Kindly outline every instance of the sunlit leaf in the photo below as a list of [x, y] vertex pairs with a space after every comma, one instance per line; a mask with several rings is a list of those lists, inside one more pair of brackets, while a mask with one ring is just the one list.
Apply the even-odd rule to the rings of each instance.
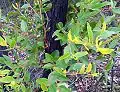
[[98, 41], [99, 43], [99, 39], [98, 38], [100, 37], [96, 37], [96, 48], [99, 48]]
[[102, 53], [103, 55], [107, 54], [111, 54], [114, 50], [109, 48], [98, 48], [98, 51]]
[[16, 80], [11, 76], [6, 76], [1, 78], [0, 77], [0, 82], [5, 83], [9, 83]]
[[80, 74], [84, 74], [85, 72], [85, 64], [83, 64], [79, 72]]
[[63, 60], [69, 58], [70, 58], [70, 54], [68, 53], [65, 54], [58, 59], [59, 62], [59, 60]]
[[7, 44], [6, 40], [4, 40], [0, 35], [0, 45], [3, 46], [7, 46]]
[[103, 33], [106, 29], [106, 22], [104, 20], [102, 28], [101, 32], [102, 31]]
[[75, 37], [72, 41], [73, 43], [78, 44], [82, 43], [79, 39], [79, 37]]
[[82, 41], [79, 39], [80, 38], [75, 36], [73, 39], [72, 36], [71, 31], [69, 31], [68, 34], [68, 41], [72, 42], [76, 44], [82, 44]]
[[92, 68], [92, 64], [90, 63], [89, 63], [87, 68], [86, 71], [87, 73], [91, 72]]
[[68, 40], [71, 41], [72, 41], [72, 37], [71, 32], [70, 30], [68, 33]]
[[35, 83], [40, 84], [41, 87], [43, 91], [48, 91], [47, 84], [48, 86], [48, 79], [44, 78], [40, 78], [35, 81], [37, 82]]
[[99, 73], [95, 73], [91, 74], [93, 77], [95, 77], [99, 76]]

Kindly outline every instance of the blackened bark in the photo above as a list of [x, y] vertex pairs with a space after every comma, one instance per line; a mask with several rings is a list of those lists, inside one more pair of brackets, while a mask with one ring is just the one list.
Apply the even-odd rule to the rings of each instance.
[[60, 54], [62, 54], [63, 49], [61, 45], [60, 46], [60, 41], [56, 41], [54, 36], [54, 38], [52, 38], [52, 36], [56, 29], [56, 25], [58, 22], [62, 22], [64, 25], [66, 21], [66, 16], [68, 5], [68, 0], [50, 0], [52, 4], [52, 10], [51, 8], [50, 12], [46, 13], [48, 14], [48, 19], [49, 19], [47, 28], [50, 28], [50, 32], [49, 30], [46, 34], [46, 40], [45, 38], [46, 43], [44, 43], [48, 46], [45, 48], [45, 52], [47, 53], [51, 53], [56, 50], [59, 50]]

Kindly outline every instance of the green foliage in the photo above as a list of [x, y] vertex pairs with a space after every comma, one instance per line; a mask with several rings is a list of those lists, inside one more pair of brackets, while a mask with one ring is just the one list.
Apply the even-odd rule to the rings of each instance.
[[[45, 20], [43, 13], [45, 13], [51, 9], [51, 3], [46, 4], [47, 0], [35, 0], [33, 8], [29, 3], [25, 4], [21, 7], [13, 4], [13, 8], [15, 9], [15, 12], [9, 12], [4, 20], [6, 24], [3, 28], [1, 31], [5, 33], [5, 40], [0, 36], [0, 45], [8, 47], [7, 51], [14, 51], [14, 53], [16, 60], [14, 61], [11, 60], [10, 57], [4, 55], [0, 60], [0, 63], [4, 64], [10, 67], [11, 71], [3, 68], [0, 68], [0, 83], [5, 84], [6, 88], [10, 86], [15, 92], [33, 92], [33, 89], [42, 87], [41, 88], [43, 92], [72, 92], [67, 83], [69, 79], [67, 74], [74, 71], [76, 74], [80, 74], [86, 76], [90, 76], [94, 77], [99, 78], [102, 73], [96, 70], [98, 64], [106, 59], [105, 56], [109, 54], [110, 56], [109, 62], [107, 64], [104, 68], [107, 77], [108, 72], [110, 71], [114, 64], [113, 60], [114, 56], [114, 48], [118, 41], [119, 37], [120, 27], [109, 27], [109, 25], [115, 18], [117, 14], [120, 14], [120, 9], [115, 7], [115, 2], [111, 1], [112, 2], [102, 2], [99, 0], [74, 0], [69, 2], [69, 9], [67, 17], [67, 22], [64, 26], [61, 22], [56, 25], [57, 29], [54, 33], [52, 37], [57, 37], [56, 40], [60, 40], [61, 45], [65, 45], [63, 55], [59, 56], [59, 51], [55, 51], [50, 54], [44, 52], [44, 32], [49, 30], [45, 30], [44, 25]], [[39, 78], [34, 81], [30, 80], [30, 72], [27, 70], [32, 67], [47, 69], [51, 69], [51, 73], [49, 74], [48, 79], [44, 78]], [[106, 16], [102, 14], [101, 9], [109, 4], [112, 8], [113, 16]], [[21, 60], [17, 54], [14, 50], [27, 52], [27, 56], [25, 60]], [[97, 62], [96, 60], [91, 61], [88, 60], [89, 55], [100, 52], [100, 54], [97, 58]], [[45, 58], [42, 62], [39, 62], [39, 53], [45, 53]], [[15, 72], [11, 77], [10, 72]], [[0, 10], [0, 19], [2, 19], [1, 12]], [[33, 13], [29, 15], [31, 9]], [[13, 24], [12, 26], [7, 24]], [[0, 91], [2, 88], [0, 86]]]

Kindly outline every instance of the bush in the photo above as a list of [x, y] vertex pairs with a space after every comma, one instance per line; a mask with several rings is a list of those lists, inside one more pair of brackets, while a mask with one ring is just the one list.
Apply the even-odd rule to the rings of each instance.
[[[11, 51], [14, 57], [14, 61], [9, 57], [4, 55], [4, 56], [0, 58], [1, 64], [7, 65], [11, 69], [7, 69], [1, 66], [0, 75], [1, 76], [0, 81], [2, 85], [5, 85], [6, 90], [13, 90], [17, 92], [21, 91], [24, 92], [28, 91], [31, 92], [37, 88], [41, 87], [42, 91], [53, 92], [70, 92], [73, 90], [69, 86], [68, 82], [69, 80], [69, 74], [74, 75], [82, 75], [85, 77], [90, 77], [99, 79], [104, 73], [105, 77], [113, 67], [114, 63], [113, 59], [116, 57], [119, 52], [114, 49], [119, 41], [119, 23], [116, 22], [117, 16], [120, 12], [116, 6], [116, 2], [107, 2], [109, 1], [103, 2], [99, 0], [80, 0], [82, 1], [75, 0], [69, 2], [69, 9], [67, 17], [67, 22], [64, 27], [61, 22], [56, 25], [57, 29], [54, 33], [52, 37], [57, 37], [56, 40], [60, 40], [61, 45], [64, 46], [64, 52], [62, 56], [60, 56], [59, 51], [55, 51], [50, 54], [49, 53], [45, 53], [44, 48], [44, 42], [45, 32], [50, 30], [45, 29], [45, 20], [48, 20], [44, 16], [45, 13], [49, 11], [51, 7], [51, 3], [45, 3], [45, 0], [40, 2], [35, 2], [33, 8], [29, 3], [25, 4], [21, 7], [13, 4], [15, 10], [8, 13], [6, 17], [0, 19], [5, 23], [1, 31], [4, 33], [5, 40], [0, 36], [0, 45], [8, 47], [7, 51]], [[29, 69], [32, 67], [40, 68], [45, 69], [49, 69], [51, 72], [47, 78], [38, 78], [34, 80], [31, 79]], [[103, 10], [106, 6], [110, 6], [110, 12], [112, 12], [112, 15], [105, 15]], [[100, 70], [98, 67], [102, 63], [106, 63]], [[45, 59], [41, 61], [41, 56], [45, 55]], [[112, 24], [114, 20], [116, 23], [113, 28]], [[15, 73], [10, 76], [11, 72]], [[1, 86], [1, 90], [4, 88]], [[106, 76], [106, 81], [108, 78]]]

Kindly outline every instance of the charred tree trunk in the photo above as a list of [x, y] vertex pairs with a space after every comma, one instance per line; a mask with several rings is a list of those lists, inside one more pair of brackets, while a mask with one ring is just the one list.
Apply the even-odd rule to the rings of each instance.
[[56, 41], [55, 38], [56, 37], [52, 38], [52, 36], [56, 29], [56, 25], [58, 22], [62, 22], [64, 25], [66, 21], [66, 16], [68, 5], [68, 0], [50, 0], [52, 4], [52, 10], [51, 8], [50, 12], [47, 13], [49, 21], [48, 22], [48, 26], [46, 27], [51, 29], [46, 33], [45, 45], [47, 45], [45, 49], [46, 54], [47, 53], [51, 53], [56, 50], [57, 50], [61, 53], [59, 54], [62, 54], [63, 50], [62, 46], [60, 45], [60, 41]]

